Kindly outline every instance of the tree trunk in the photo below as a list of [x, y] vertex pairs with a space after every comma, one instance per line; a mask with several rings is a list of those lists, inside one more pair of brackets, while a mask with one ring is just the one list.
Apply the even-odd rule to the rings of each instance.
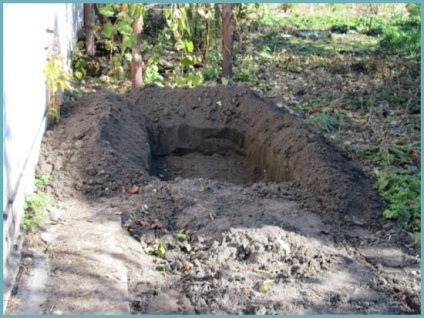
[[141, 34], [142, 28], [140, 24], [140, 18], [138, 18], [133, 20], [132, 25], [133, 32], [137, 37], [137, 42], [132, 48], [131, 76], [132, 86], [133, 89], [136, 89], [144, 87], [142, 72], [143, 64], [141, 53]]
[[223, 50], [222, 77], [228, 78], [232, 78], [232, 60], [231, 56], [232, 38], [231, 23], [231, 19], [232, 9], [231, 4], [222, 4], [222, 44]]
[[94, 25], [95, 27], [94, 18], [94, 4], [84, 4], [84, 25], [86, 37], [86, 41], [85, 44], [86, 48], [86, 52], [88, 56], [94, 56], [95, 54], [94, 33]]
[[219, 29], [220, 31], [220, 23], [222, 22], [220, 6], [218, 3], [215, 3], [214, 6], [214, 22], [215, 32], [216, 38], [219, 38], [220, 34]]
[[94, 4], [94, 10], [97, 17], [101, 25], [102, 26], [108, 22], [106, 17], [100, 13], [98, 8], [97, 4]]

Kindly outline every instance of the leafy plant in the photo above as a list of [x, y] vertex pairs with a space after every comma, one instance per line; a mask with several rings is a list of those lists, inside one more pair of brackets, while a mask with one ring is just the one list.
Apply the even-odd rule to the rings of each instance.
[[179, 231], [178, 232], [175, 236], [181, 241], [183, 241], [187, 239], [187, 231], [184, 229], [183, 229]]
[[420, 17], [421, 13], [421, 5], [418, 3], [408, 3], [407, 5], [406, 3], [406, 8], [411, 17]]
[[55, 38], [49, 46], [47, 63], [44, 68], [43, 71], [46, 80], [47, 92], [48, 93], [47, 100], [47, 107], [49, 118], [49, 125], [60, 120], [60, 107], [62, 100], [62, 94], [66, 91], [72, 90], [71, 83], [73, 79], [72, 75], [67, 72], [63, 59], [60, 55], [58, 48], [58, 39]]
[[400, 53], [412, 57], [419, 57], [421, 50], [421, 23], [419, 14], [420, 8], [410, 4], [408, 11], [410, 11], [410, 17], [406, 19], [393, 17], [392, 19], [394, 23], [385, 28], [379, 43], [381, 49], [394, 53]]
[[48, 181], [50, 177], [50, 174], [48, 173], [46, 173], [44, 174], [35, 180], [35, 183], [36, 187], [40, 187], [46, 184]]
[[338, 125], [337, 119], [333, 117], [327, 112], [321, 112], [320, 114], [313, 116], [310, 117], [306, 120], [310, 123], [324, 130], [328, 133], [335, 129]]
[[155, 84], [159, 86], [163, 86], [163, 84], [162, 84], [164, 79], [162, 75], [160, 74], [158, 65], [149, 63], [145, 71], [144, 76], [144, 82], [147, 84]]
[[34, 194], [27, 195], [25, 199], [24, 208], [25, 213], [22, 221], [21, 226], [24, 230], [28, 230], [32, 232], [36, 232], [43, 226], [46, 209], [51, 199], [51, 195], [38, 189], [42, 186], [47, 182], [49, 177], [47, 173], [39, 178], [35, 182], [36, 186], [36, 190]]
[[420, 174], [415, 167], [411, 166], [404, 168], [399, 168], [391, 166], [381, 171], [378, 175], [378, 180], [376, 186], [383, 198], [386, 204], [386, 208], [383, 213], [384, 217], [391, 219], [395, 219], [402, 226], [406, 226], [409, 224], [414, 232], [420, 232], [420, 221], [421, 217], [420, 212], [421, 208], [420, 189]]
[[87, 63], [85, 59], [83, 58], [79, 58], [75, 63], [74, 67], [75, 71], [74, 72], [74, 76], [79, 80], [81, 80], [87, 73]]
[[164, 258], [166, 250], [164, 242], [162, 240], [158, 240], [157, 243], [157, 247], [155, 251], [155, 254], [161, 258]]
[[382, 167], [377, 174], [377, 181], [374, 186], [376, 190], [378, 190], [386, 205], [383, 215], [386, 218], [396, 220], [402, 226], [412, 231], [411, 236], [415, 241], [420, 235], [421, 204], [420, 197], [420, 172], [416, 166], [416, 158], [419, 157], [419, 147], [417, 150], [417, 145], [412, 145], [408, 146], [370, 146], [358, 152], [358, 154], [371, 158], [374, 163]]

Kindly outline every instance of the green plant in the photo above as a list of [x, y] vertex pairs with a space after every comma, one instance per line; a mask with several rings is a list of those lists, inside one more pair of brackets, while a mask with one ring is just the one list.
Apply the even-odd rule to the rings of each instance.
[[406, 7], [410, 14], [410, 16], [406, 18], [398, 15], [393, 16], [390, 20], [390, 24], [384, 28], [379, 44], [380, 48], [391, 53], [400, 54], [415, 58], [420, 56], [421, 48], [421, 34], [420, 5], [411, 3]]
[[178, 232], [175, 236], [181, 241], [183, 241], [187, 239], [187, 231], [184, 229], [183, 229], [179, 231]]
[[420, 174], [415, 167], [411, 166], [404, 168], [390, 166], [378, 173], [378, 179], [376, 186], [386, 204], [386, 208], [383, 213], [383, 216], [389, 219], [395, 219], [400, 225], [404, 227], [408, 225], [411, 227], [412, 231], [416, 233], [420, 232], [420, 221], [421, 217], [420, 213], [421, 209], [420, 184]]
[[65, 64], [58, 50], [58, 39], [54, 38], [53, 42], [48, 47], [48, 54], [47, 63], [44, 68], [43, 71], [46, 80], [47, 92], [47, 107], [49, 118], [49, 124], [60, 121], [60, 107], [62, 100], [62, 93], [72, 90], [72, 86], [71, 84], [73, 77], [66, 71]]
[[134, 33], [131, 25], [134, 19], [141, 17], [141, 21], [145, 10], [143, 5], [135, 4], [121, 4], [106, 4], [99, 9], [100, 13], [109, 18], [114, 18], [115, 22], [108, 22], [103, 25], [103, 31], [108, 40], [105, 47], [109, 50], [111, 59], [114, 52], [118, 49], [118, 45], [115, 40], [117, 34], [122, 38], [121, 47], [121, 55], [124, 55], [137, 41], [136, 35]]
[[[174, 68], [172, 77], [177, 87], [185, 86], [194, 87], [204, 83], [204, 76], [201, 71], [196, 71], [195, 68], [196, 63], [199, 63], [206, 59], [209, 42], [210, 22], [212, 18], [212, 13], [208, 4], [192, 6], [188, 4], [173, 4], [170, 9], [165, 9], [164, 14], [168, 27], [168, 29], [173, 33], [174, 47], [180, 55], [179, 64]], [[195, 33], [200, 33], [204, 31], [205, 43], [201, 44]], [[199, 46], [205, 46], [204, 52], [200, 54], [195, 49], [195, 43]], [[202, 18], [206, 23], [207, 27], [202, 26], [199, 22]]]
[[421, 14], [421, 5], [418, 3], [408, 3], [407, 5], [406, 3], [406, 8], [411, 17], [419, 17]]
[[44, 174], [38, 178], [36, 178], [35, 183], [36, 187], [40, 187], [46, 184], [48, 181], [50, 177], [50, 174], [48, 173], [46, 173]]
[[83, 58], [79, 58], [75, 63], [74, 67], [75, 71], [74, 72], [74, 76], [79, 80], [81, 80], [87, 73], [87, 63], [85, 59]]
[[310, 123], [324, 130], [328, 133], [335, 129], [338, 125], [337, 119], [333, 117], [327, 112], [322, 112], [317, 115], [309, 117], [307, 120]]
[[[51, 199], [50, 194], [36, 189], [35, 193], [26, 196], [24, 205], [24, 209], [25, 213], [21, 225], [24, 230], [28, 230], [32, 232], [36, 232], [43, 226], [46, 209]], [[36, 180], [37, 187], [44, 185], [47, 181], [48, 177], [43, 177]]]
[[129, 216], [132, 221], [136, 220], [136, 211], [135, 202], [133, 200], [129, 200], [128, 203], [130, 207], [129, 210]]
[[395, 53], [399, 53], [402, 52], [407, 54], [416, 56], [419, 54], [420, 46], [420, 34], [419, 29], [416, 28], [406, 31], [401, 30], [399, 27], [393, 26], [389, 26], [384, 30], [383, 35], [379, 43], [380, 47], [385, 50]]
[[416, 241], [419, 241], [420, 233], [421, 229], [420, 224], [421, 215], [420, 214], [421, 207], [420, 194], [420, 172], [416, 166], [415, 159], [419, 150], [419, 145], [410, 145], [406, 146], [370, 146], [357, 153], [369, 158], [378, 166], [382, 167], [377, 174], [377, 181], [373, 187], [379, 192], [386, 205], [383, 215], [385, 218], [395, 220], [403, 227], [408, 229], [412, 238]]
[[144, 82], [147, 84], [155, 84], [159, 86], [163, 86], [163, 84], [162, 84], [164, 79], [162, 75], [159, 73], [159, 69], [158, 65], [148, 63], [148, 65], [146, 68], [144, 75]]
[[164, 258], [165, 256], [166, 249], [165, 246], [164, 242], [162, 240], [158, 240], [157, 243], [157, 247], [155, 251], [155, 254], [161, 258]]
[[47, 241], [44, 252], [46, 253], [50, 253], [52, 252], [53, 244], [54, 243], [48, 242]]

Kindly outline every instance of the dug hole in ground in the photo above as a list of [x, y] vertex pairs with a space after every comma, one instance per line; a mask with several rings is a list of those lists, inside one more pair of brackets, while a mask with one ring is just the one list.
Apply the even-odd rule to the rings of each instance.
[[9, 313], [46, 314], [420, 314], [420, 257], [406, 234], [397, 225], [381, 218], [382, 206], [369, 178], [356, 160], [339, 151], [320, 134], [298, 119], [242, 86], [218, 86], [189, 89], [173, 89], [150, 87], [121, 95], [104, 92], [92, 93], [65, 105], [61, 122], [45, 134], [37, 174], [50, 173], [50, 178], [44, 189], [54, 196], [48, 222], [41, 237], [45, 243], [31, 243], [24, 250], [25, 269], [21, 272], [8, 309]]

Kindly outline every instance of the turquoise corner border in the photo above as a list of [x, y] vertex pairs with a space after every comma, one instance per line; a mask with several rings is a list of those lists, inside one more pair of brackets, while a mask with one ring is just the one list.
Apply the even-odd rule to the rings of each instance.
[[[218, 1], [154, 1], [148, 0], [144, 3], [213, 3], [254, 3], [258, 2], [263, 3], [283, 3], [287, 2], [298, 3], [367, 3], [371, 2], [376, 3], [419, 3], [422, 1], [346, 1], [342, 0], [338, 1], [267, 1], [230, 1], [226, 0]], [[0, 14], [0, 20], [3, 27], [4, 3], [39, 3], [40, 1], [1, 1]], [[67, 2], [82, 3], [100, 3], [121, 2], [123, 1], [42, 1], [44, 3], [63, 3]], [[3, 28], [0, 36], [1, 40], [1, 68], [2, 70], [0, 80], [3, 84], [3, 66], [4, 62], [3, 57]], [[423, 63], [423, 49], [421, 45], [421, 73], [422, 75], [424, 70]], [[148, 315], [145, 317], [170, 317], [163, 315]], [[424, 88], [421, 82], [421, 96], [424, 96]], [[190, 315], [178, 315], [177, 317], [197, 317]], [[423, 34], [424, 28], [421, 24], [421, 39], [423, 39]], [[424, 186], [422, 180], [421, 181], [421, 191], [423, 194]], [[3, 110], [3, 89], [1, 93], [2, 107]], [[424, 163], [424, 159], [421, 155], [421, 167]], [[421, 243], [421, 255], [423, 254], [424, 248]], [[421, 20], [424, 16], [424, 12], [421, 9]], [[421, 124], [423, 121], [424, 117], [421, 111]], [[369, 317], [383, 317], [383, 315], [379, 315], [377, 316], [373, 315]], [[0, 160], [3, 167], [3, 154]], [[121, 317], [123, 316], [112, 315], [108, 317]], [[3, 237], [3, 225], [0, 230]], [[3, 129], [3, 117], [2, 115], [1, 124]], [[423, 141], [423, 137], [421, 134], [421, 145]], [[4, 204], [2, 195], [1, 200], [2, 204]], [[421, 228], [424, 222], [421, 219]], [[219, 316], [209, 316], [206, 317], [221, 317]], [[138, 1], [126, 1], [129, 3]], [[1, 147], [3, 153], [3, 141]], [[423, 298], [421, 294], [421, 305]], [[3, 169], [1, 173], [3, 179]], [[3, 181], [1, 186], [3, 191]], [[1, 288], [3, 293], [3, 283]], [[2, 313], [3, 311], [3, 301], [2, 303]], [[98, 316], [91, 315], [91, 317], [96, 317]], [[394, 317], [403, 317], [395, 315]], [[421, 211], [423, 211], [423, 207], [421, 207]], [[2, 275], [3, 273], [3, 265], [2, 267]], [[18, 315], [14, 317], [22, 317]], [[232, 316], [224, 316], [228, 318]], [[128, 317], [132, 317], [129, 314]], [[343, 317], [349, 317], [348, 315]]]

